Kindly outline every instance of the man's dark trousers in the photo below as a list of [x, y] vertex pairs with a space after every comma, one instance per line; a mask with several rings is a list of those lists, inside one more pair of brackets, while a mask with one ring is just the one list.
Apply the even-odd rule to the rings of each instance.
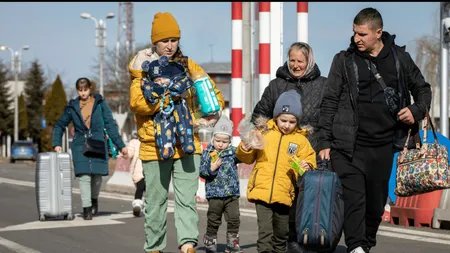
[[388, 194], [388, 184], [392, 168], [393, 156], [394, 152], [392, 142], [384, 145], [376, 147], [365, 147], [356, 145], [354, 156], [350, 159], [338, 151], [332, 149], [330, 156], [333, 169], [338, 175], [344, 188], [344, 211], [345, 215], [344, 226], [345, 241], [348, 248], [348, 252], [360, 246], [364, 248], [369, 249], [376, 245], [376, 234], [381, 221]]

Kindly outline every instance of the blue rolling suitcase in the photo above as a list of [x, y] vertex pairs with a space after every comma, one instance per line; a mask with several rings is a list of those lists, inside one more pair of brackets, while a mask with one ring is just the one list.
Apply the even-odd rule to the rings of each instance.
[[302, 246], [309, 250], [320, 252], [333, 252], [339, 242], [342, 233], [344, 218], [343, 188], [337, 174], [327, 169], [327, 161], [323, 161], [317, 170], [309, 171], [305, 173], [303, 177], [299, 181], [299, 193], [297, 201], [296, 218], [297, 242]]

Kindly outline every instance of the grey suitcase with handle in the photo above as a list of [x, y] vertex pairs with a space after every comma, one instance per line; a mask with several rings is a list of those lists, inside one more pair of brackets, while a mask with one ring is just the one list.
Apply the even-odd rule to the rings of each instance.
[[35, 183], [36, 197], [38, 212], [40, 221], [45, 221], [46, 218], [63, 217], [68, 220], [72, 220], [74, 218], [72, 208], [72, 192], [71, 169], [71, 161], [69, 153], [45, 152], [40, 154], [39, 152], [36, 164]]

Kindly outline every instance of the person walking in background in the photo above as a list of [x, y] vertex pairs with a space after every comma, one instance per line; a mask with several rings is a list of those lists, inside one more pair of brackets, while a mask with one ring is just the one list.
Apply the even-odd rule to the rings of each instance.
[[228, 225], [226, 234], [227, 242], [226, 252], [236, 253], [240, 252], [239, 239], [240, 214], [239, 207], [239, 201], [240, 193], [237, 163], [239, 163], [236, 157], [236, 150], [231, 144], [233, 124], [226, 116], [222, 116], [215, 125], [213, 131], [213, 136], [209, 145], [203, 152], [201, 159], [200, 172], [200, 177], [205, 178], [206, 198], [208, 200], [207, 223], [207, 229], [203, 239], [207, 253], [217, 253], [217, 233], [222, 221], [223, 214]]
[[[75, 133], [72, 144], [72, 154], [75, 176], [80, 178], [80, 188], [83, 211], [83, 218], [86, 220], [91, 220], [93, 215], [98, 214], [98, 198], [102, 182], [102, 176], [108, 176], [108, 145], [105, 139], [105, 128], [113, 143], [116, 145], [123, 155], [127, 155], [127, 149], [119, 133], [117, 124], [113, 117], [112, 112], [108, 104], [100, 94], [91, 94], [92, 85], [89, 79], [83, 77], [76, 81], [77, 98], [70, 100], [53, 129], [52, 144], [54, 151], [61, 152], [62, 138], [65, 129], [71, 121], [75, 129]], [[88, 138], [98, 142], [104, 142], [104, 150], [98, 150], [104, 154], [93, 156], [85, 155], [84, 148]]]
[[131, 158], [130, 167], [130, 172], [134, 183], [136, 187], [134, 200], [132, 201], [133, 215], [139, 217], [144, 207], [144, 203], [142, 199], [145, 190], [146, 190], [144, 177], [143, 172], [142, 162], [139, 157], [140, 142], [137, 135], [137, 132], [132, 132], [132, 140], [127, 144], [128, 152], [128, 157]]
[[[181, 34], [178, 23], [169, 12], [155, 14], [152, 26], [151, 41], [154, 46], [149, 49], [142, 50], [129, 62], [129, 69], [132, 82], [130, 89], [130, 110], [135, 113], [139, 139], [141, 143], [139, 157], [142, 161], [146, 186], [145, 201], [145, 228], [146, 240], [144, 246], [145, 252], [161, 252], [166, 246], [166, 235], [168, 196], [168, 191], [171, 178], [173, 176], [175, 223], [177, 230], [178, 245], [182, 253], [196, 253], [195, 248], [198, 243], [198, 216], [196, 208], [196, 193], [198, 188], [201, 148], [198, 133], [194, 134], [194, 143], [195, 151], [191, 154], [186, 154], [180, 145], [175, 145], [174, 154], [167, 159], [163, 159], [160, 155], [160, 148], [155, 138], [155, 122], [153, 117], [166, 108], [159, 103], [151, 104], [144, 95], [142, 87], [143, 79], [148, 74], [141, 68], [144, 61], [153, 62], [163, 56], [167, 56], [169, 60], [179, 63], [185, 68], [187, 76], [191, 78], [192, 73], [205, 73], [203, 69], [191, 59], [183, 55], [179, 46]], [[191, 116], [193, 121], [197, 120], [192, 112], [196, 97], [191, 89], [182, 96], [171, 96], [173, 104], [185, 103], [191, 113], [182, 116]], [[215, 92], [222, 110], [224, 106], [224, 100], [220, 91], [215, 87], [215, 83], [211, 80]], [[178, 142], [180, 138], [176, 136]]]

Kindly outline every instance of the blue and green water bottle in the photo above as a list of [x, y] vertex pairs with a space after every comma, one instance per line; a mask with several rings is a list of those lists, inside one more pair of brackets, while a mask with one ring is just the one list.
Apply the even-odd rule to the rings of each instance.
[[220, 107], [218, 99], [213, 86], [208, 76], [204, 73], [195, 73], [194, 76], [194, 86], [196, 90], [196, 94], [198, 99], [198, 103], [202, 118], [203, 117], [213, 115], [220, 111]]

